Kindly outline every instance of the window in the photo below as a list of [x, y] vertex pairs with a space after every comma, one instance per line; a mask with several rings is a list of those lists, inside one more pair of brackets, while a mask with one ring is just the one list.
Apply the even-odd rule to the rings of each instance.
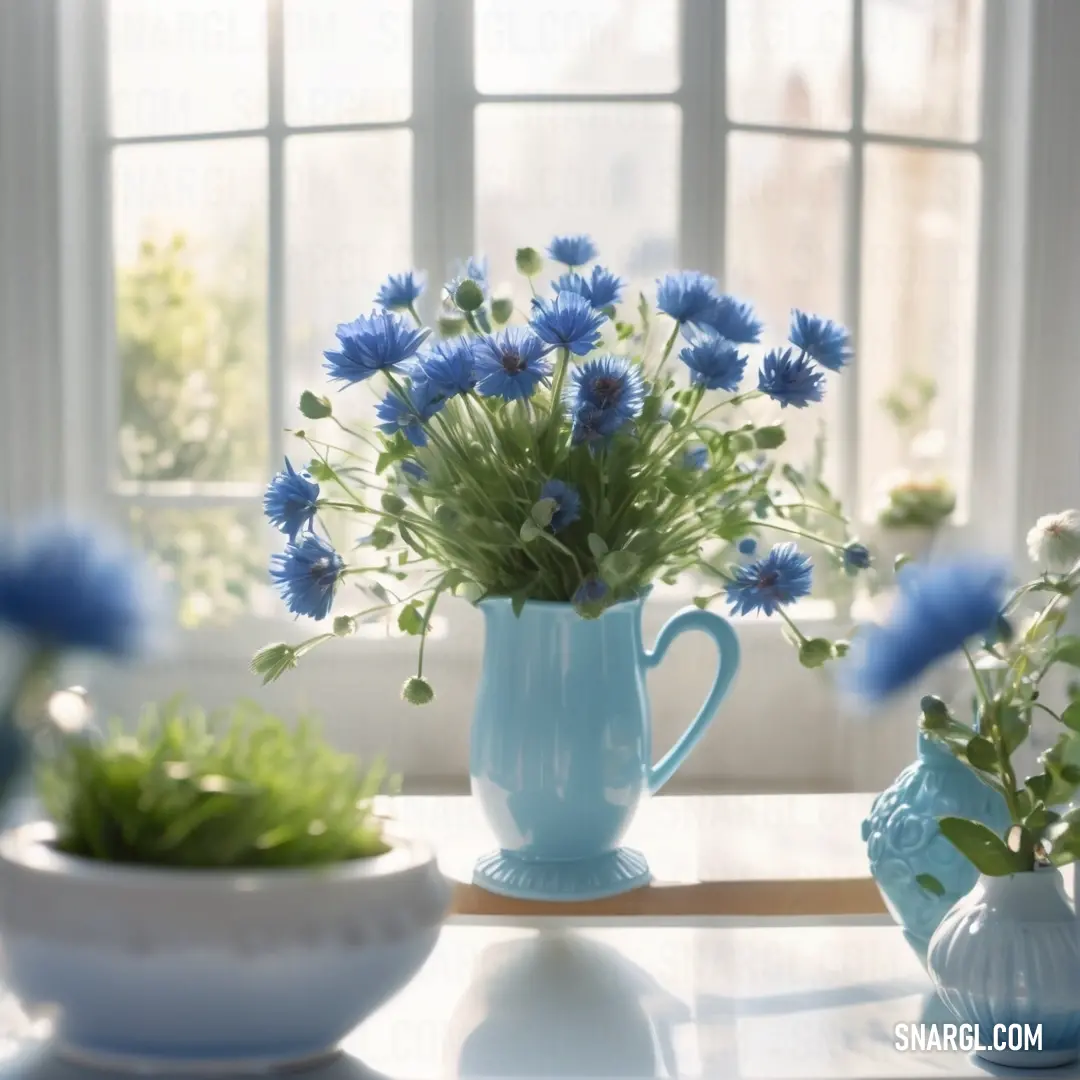
[[[591, 231], [605, 259], [645, 290], [666, 269], [686, 265], [716, 273], [727, 288], [755, 300], [772, 331], [783, 338], [791, 305], [843, 318], [855, 331], [859, 361], [828, 402], [827, 470], [847, 504], [870, 520], [882, 476], [931, 458], [966, 495], [971, 475], [974, 371], [983, 362], [977, 330], [992, 216], [983, 210], [998, 119], [982, 74], [1003, 64], [1005, 35], [994, 29], [1002, 11], [982, 0], [329, 0], [93, 0], [86, 42], [98, 44], [89, 85], [101, 99], [86, 110], [99, 178], [89, 177], [90, 210], [108, 224], [96, 236], [110, 274], [88, 286], [115, 318], [85, 354], [102, 429], [78, 464], [90, 489], [172, 569], [196, 655], [208, 640], [234, 664], [285, 613], [264, 582], [273, 536], [261, 521], [261, 489], [285, 452], [304, 457], [284, 428], [301, 423], [295, 404], [303, 388], [322, 390], [321, 357], [337, 323], [367, 309], [385, 272], [419, 265], [437, 287], [461, 256], [486, 252], [495, 282], [514, 288], [513, 249], [563, 231]], [[890, 427], [880, 399], [910, 373], [934, 376], [938, 393], [923, 436], [913, 448]], [[814, 453], [817, 417], [790, 416], [792, 458], [806, 460]], [[358, 417], [371, 407], [357, 394]]]

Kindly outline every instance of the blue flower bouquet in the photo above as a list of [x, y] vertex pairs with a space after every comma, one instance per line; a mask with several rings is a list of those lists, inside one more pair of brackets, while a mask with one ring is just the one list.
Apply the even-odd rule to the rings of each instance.
[[[545, 276], [542, 256], [531, 247], [518, 250], [515, 263], [533, 292], [528, 311], [492, 294], [485, 261], [470, 258], [442, 291], [437, 334], [423, 324], [417, 308], [425, 283], [415, 271], [391, 276], [376, 295], [377, 310], [336, 327], [337, 346], [325, 352], [326, 375], [346, 393], [374, 386], [373, 432], [351, 428], [337, 416], [331, 398], [306, 391], [299, 410], [316, 425], [295, 432], [308, 458], [299, 470], [288, 459], [265, 493], [266, 517], [288, 538], [283, 553], [273, 556], [271, 575], [291, 613], [323, 622], [336, 614], [327, 630], [297, 644], [275, 643], [257, 653], [251, 666], [268, 683], [318, 644], [353, 632], [359, 622], [396, 610], [399, 629], [420, 638], [418, 672], [402, 690], [407, 701], [424, 704], [434, 693], [423, 677], [424, 639], [439, 597], [450, 592], [476, 601], [506, 597], [517, 614], [528, 601], [569, 604], [585, 620], [688, 572], [713, 585], [694, 601], [700, 608], [722, 598], [735, 613], [779, 614], [807, 666], [819, 666], [846, 649], [845, 643], [805, 637], [784, 609], [811, 591], [812, 561], [792, 541], [757, 551], [765, 530], [815, 540], [850, 574], [870, 566], [868, 549], [850, 538], [824, 540], [805, 525], [816, 511], [843, 519], [828, 488], [774, 457], [785, 440], [782, 412], [816, 405], [853, 355], [847, 330], [827, 319], [795, 310], [783, 347], [759, 349], [764, 329], [750, 305], [720, 292], [714, 278], [688, 270], [658, 280], [652, 302], [643, 294], [626, 304], [627, 282], [595, 261], [597, 249], [587, 236], [555, 237], [546, 252], [559, 269]], [[366, 524], [351, 566], [318, 522], [323, 510], [353, 513]], [[745, 407], [757, 398], [775, 403], [774, 419], [760, 424]], [[756, 376], [747, 376], [754, 349], [759, 353]]]

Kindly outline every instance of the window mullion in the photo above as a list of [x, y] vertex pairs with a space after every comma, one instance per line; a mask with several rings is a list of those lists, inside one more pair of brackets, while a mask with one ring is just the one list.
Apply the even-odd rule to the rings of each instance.
[[279, 468], [284, 452], [285, 402], [285, 346], [287, 322], [284, 163], [284, 147], [286, 131], [284, 113], [284, 0], [267, 0], [268, 92], [268, 126], [267, 320], [268, 444], [272, 468]]
[[[864, 30], [864, 0], [852, 0], [851, 111], [851, 148], [845, 230], [843, 316], [858, 351], [861, 300], [864, 185], [864, 144], [863, 107], [865, 91]], [[838, 494], [857, 521], [862, 517], [859, 458], [860, 419], [859, 364], [855, 363], [845, 369], [843, 379], [834, 380], [832, 385], [839, 396], [838, 439]]]
[[437, 140], [439, 128], [437, 109], [441, 96], [438, 84], [437, 13], [439, 0], [413, 0], [412, 44], [413, 100], [411, 125], [413, 132], [412, 178], [412, 198], [413, 262], [428, 273], [429, 287], [422, 301], [426, 318], [435, 319], [438, 308], [438, 297], [445, 260], [441, 239], [443, 213], [438, 185], [439, 165]]
[[[709, 0], [684, 0], [681, 9], [680, 53], [681, 89], [678, 97], [681, 104], [681, 194], [679, 242], [679, 264], [692, 268], [719, 272], [723, 263], [723, 248], [716, 243], [718, 233], [722, 233], [725, 193], [722, 152], [714, 153], [714, 140], [723, 141], [724, 135], [714, 120], [715, 98], [713, 44], [716, 20], [722, 25], [724, 18], [724, 2], [714, 3]], [[717, 170], [718, 155], [721, 168]]]
[[434, 103], [436, 178], [441, 212], [437, 274], [446, 273], [455, 259], [463, 258], [473, 252], [475, 242], [475, 208], [474, 113], [477, 98], [474, 73], [473, 0], [416, 0], [427, 4], [434, 10], [432, 21], [438, 46], [434, 51]]

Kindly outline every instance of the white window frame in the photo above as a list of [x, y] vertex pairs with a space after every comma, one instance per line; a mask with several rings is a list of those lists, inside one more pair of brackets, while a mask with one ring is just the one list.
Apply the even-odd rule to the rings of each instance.
[[[0, 323], [6, 459], [35, 463], [33, 483], [21, 471], [4, 478], [11, 512], [60, 499], [75, 511], [101, 513], [116, 415], [86, 403], [109, 401], [104, 359], [112, 354], [110, 227], [104, 160], [108, 151], [103, 0], [48, 0], [0, 8], [0, 101], [34, 104], [0, 132], [0, 166], [23, 154], [38, 167], [37, 186], [0, 185], [0, 223], [25, 220], [27, 205], [50, 205], [56, 214], [29, 223], [20, 243], [0, 246], [0, 281], [51, 285], [60, 309], [28, 304], [25, 286], [6, 290]], [[1030, 514], [1054, 507], [1079, 484], [1045, 476], [1033, 490], [1031, 465], [1057, 441], [1044, 416], [1067, 417], [1060, 370], [1068, 333], [1080, 340], [1075, 301], [1049, 306], [1080, 273], [1080, 243], [1067, 250], [1057, 212], [1070, 206], [1060, 170], [1080, 161], [1080, 134], [1068, 92], [1080, 82], [1066, 47], [1080, 26], [1069, 0], [987, 0], [981, 137], [974, 148], [984, 160], [977, 357], [971, 483], [973, 513], [961, 534], [987, 545], [1014, 547]], [[845, 139], [858, 148], [871, 138], [859, 129], [838, 134], [730, 123], [724, 113], [723, 64], [710, 68], [709, 57], [725, 55], [723, 0], [683, 0], [682, 86], [671, 95], [478, 95], [473, 83], [471, 0], [414, 0], [414, 255], [437, 279], [452, 257], [472, 251], [473, 108], [483, 101], [673, 100], [683, 109], [683, 126], [701, 133], [683, 144], [680, 263], [722, 274], [725, 149], [728, 130], [758, 130]], [[461, 782], [467, 771], [467, 718], [478, 664], [479, 617], [459, 604], [450, 638], [433, 643], [428, 662], [441, 696], [427, 711], [395, 704], [396, 689], [412, 664], [413, 641], [345, 642], [316, 653], [265, 697], [282, 708], [304, 703], [325, 714], [330, 732], [361, 751], [382, 750], [413, 779]], [[863, 786], [869, 765], [856, 740], [832, 721], [837, 703], [823, 682], [809, 673], [799, 687], [800, 715], [794, 717], [774, 671], [800, 676], [774, 626], [749, 621], [740, 627], [746, 659], [738, 687], [716, 723], [724, 733], [706, 741], [681, 775], [690, 784]], [[104, 705], [125, 709], [187, 683], [211, 705], [257, 689], [243, 662], [258, 643], [304, 632], [289, 623], [193, 634], [171, 659], [101, 687]], [[658, 750], [673, 738], [695, 706], [679, 689], [708, 655], [696, 653], [670, 659], [653, 705]], [[281, 252], [281, 80], [270, 81], [271, 192], [270, 241]], [[857, 331], [861, 167], [853, 155], [846, 310], [842, 314]], [[281, 257], [270, 261], [271, 371], [281, 373]], [[856, 367], [844, 377], [843, 439], [850, 444], [858, 430]], [[34, 342], [59, 340], [58, 356], [28, 370], [19, 362]], [[273, 394], [269, 422], [275, 460], [286, 418], [280, 394]], [[270, 0], [270, 48], [280, 50], [280, 2]], [[52, 142], [35, 137], [56, 103], [60, 121]], [[873, 136], [873, 141], [948, 147], [948, 141]], [[856, 57], [861, 56], [862, 3], [853, 0]], [[786, 739], [791, 759], [777, 763], [770, 747]], [[844, 468], [843, 491], [854, 491], [854, 461]], [[852, 100], [861, 101], [862, 79], [856, 63]], [[655, 601], [649, 619], [654, 624], [668, 612]], [[881, 760], [870, 739], [865, 757]], [[1035, 145], [1027, 168], [1028, 128]], [[356, 705], [364, 701], [368, 715], [356, 719]]]

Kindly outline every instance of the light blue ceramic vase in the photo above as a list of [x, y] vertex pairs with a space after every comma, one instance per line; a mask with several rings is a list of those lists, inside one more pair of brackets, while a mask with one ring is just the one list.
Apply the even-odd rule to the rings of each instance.
[[[647, 883], [651, 874], [642, 854], [619, 846], [642, 796], [656, 792], [669, 780], [707, 729], [737, 670], [740, 652], [734, 631], [723, 617], [690, 607], [665, 623], [651, 652], [643, 646], [641, 624], [644, 598], [617, 604], [595, 619], [583, 619], [569, 604], [528, 602], [516, 617], [509, 599], [497, 598], [480, 603], [486, 622], [486, 644], [471, 741], [471, 785], [501, 849], [477, 862], [475, 882], [502, 895], [545, 900], [581, 900], [617, 894]], [[692, 629], [706, 633], [718, 646], [719, 666], [704, 705], [672, 749], [653, 766], [650, 715], [645, 683], [646, 670], [659, 664], [675, 637]]]
[[[978, 1025], [979, 1056], [996, 1064], [1022, 1068], [1054, 1067], [1077, 1060], [1080, 1043], [1080, 936], [1075, 915], [1065, 895], [1060, 871], [1049, 868], [1001, 877], [980, 876], [974, 888], [949, 911], [928, 943], [927, 968], [943, 1001], [962, 1024]], [[1038, 1029], [1038, 1046], [1026, 1041]]]
[[[950, 908], [971, 890], [979, 876], [974, 866], [939, 832], [938, 819], [943, 816], [959, 816], [983, 822], [1002, 836], [1011, 822], [1002, 796], [981, 782], [974, 773], [926, 735], [918, 735], [918, 760], [903, 770], [891, 786], [878, 796], [861, 829], [867, 845], [870, 869], [889, 910], [904, 931], [909, 944], [924, 958], [931, 935]], [[915, 880], [924, 873], [934, 876], [944, 888], [944, 894], [938, 897]]]

